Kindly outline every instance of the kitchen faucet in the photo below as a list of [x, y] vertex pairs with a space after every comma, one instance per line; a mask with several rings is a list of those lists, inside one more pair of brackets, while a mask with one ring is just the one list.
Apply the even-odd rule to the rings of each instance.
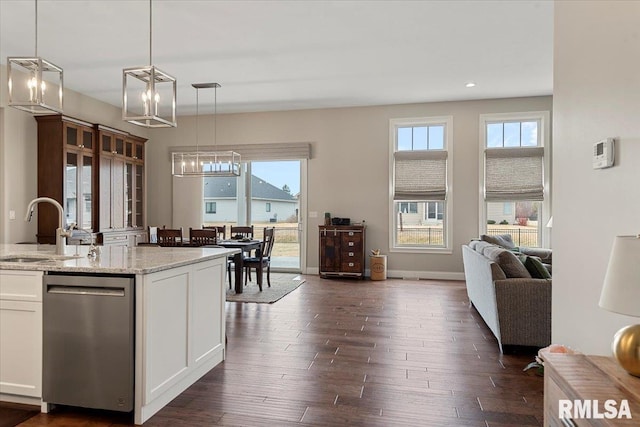
[[32, 200], [28, 205], [25, 217], [25, 221], [30, 222], [34, 211], [35, 205], [40, 202], [47, 202], [53, 204], [58, 209], [59, 219], [59, 226], [56, 231], [56, 255], [64, 255], [66, 244], [65, 237], [72, 237], [72, 230], [65, 230], [64, 225], [64, 211], [59, 202], [54, 199], [47, 197], [40, 197]]

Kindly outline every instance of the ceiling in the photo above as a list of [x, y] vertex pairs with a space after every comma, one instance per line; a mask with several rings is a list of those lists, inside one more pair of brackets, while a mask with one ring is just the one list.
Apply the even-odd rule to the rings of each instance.
[[[178, 79], [178, 115], [195, 114], [196, 92], [191, 83], [218, 82], [222, 87], [217, 91], [218, 113], [285, 110], [547, 95], [552, 93], [553, 1], [491, 1], [487, 0], [455, 1], [276, 1], [258, 1], [154, 0], [153, 5], [153, 64]], [[39, 0], [38, 5], [38, 55], [64, 68], [65, 87], [121, 108], [122, 68], [149, 65], [149, 0]], [[35, 52], [35, 0], [0, 0], [0, 62], [5, 65], [7, 56], [32, 56]], [[212, 106], [213, 100], [200, 93], [200, 112]], [[470, 81], [477, 83], [472, 89], [464, 86]]]

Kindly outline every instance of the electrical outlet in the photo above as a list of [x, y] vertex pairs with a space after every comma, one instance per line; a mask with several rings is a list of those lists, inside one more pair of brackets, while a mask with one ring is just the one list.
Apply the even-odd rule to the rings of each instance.
[[15, 210], [9, 210], [9, 218], [10, 220], [14, 220], [16, 219]]

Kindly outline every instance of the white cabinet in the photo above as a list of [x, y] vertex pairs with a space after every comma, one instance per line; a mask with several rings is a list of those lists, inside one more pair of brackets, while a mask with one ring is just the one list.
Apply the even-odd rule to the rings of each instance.
[[135, 423], [141, 424], [224, 359], [225, 341], [225, 285], [226, 257], [214, 259], [136, 277], [136, 324], [143, 326], [136, 329], [136, 398]]
[[[42, 358], [42, 284], [43, 272], [34, 271], [0, 270], [0, 400], [12, 401], [20, 403], [39, 403], [41, 396]], [[24, 400], [32, 397], [39, 400]]]

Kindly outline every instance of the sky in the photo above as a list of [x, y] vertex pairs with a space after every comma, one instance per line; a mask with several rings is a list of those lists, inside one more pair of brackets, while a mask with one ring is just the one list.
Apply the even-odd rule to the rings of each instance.
[[251, 162], [252, 168], [252, 174], [277, 187], [282, 189], [285, 184], [290, 188], [292, 196], [300, 192], [300, 161], [295, 161], [281, 161], [259, 162], [255, 161]]

